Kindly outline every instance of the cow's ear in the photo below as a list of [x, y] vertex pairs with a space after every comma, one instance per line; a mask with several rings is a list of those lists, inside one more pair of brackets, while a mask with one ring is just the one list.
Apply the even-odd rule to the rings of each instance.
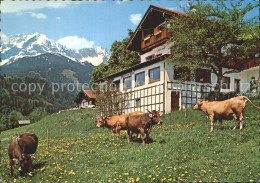
[[153, 114], [151, 113], [149, 113], [149, 117], [152, 118], [153, 116]]
[[197, 104], [200, 106], [203, 104], [204, 100], [202, 100]]

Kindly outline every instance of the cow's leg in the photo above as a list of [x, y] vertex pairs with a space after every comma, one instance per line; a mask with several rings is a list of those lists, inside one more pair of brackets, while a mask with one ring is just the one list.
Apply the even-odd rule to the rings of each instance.
[[128, 135], [128, 143], [130, 143], [132, 139], [132, 134], [131, 130], [128, 129], [127, 131]]
[[223, 128], [222, 119], [219, 119], [219, 121], [220, 129], [223, 130]]
[[213, 133], [214, 121], [214, 115], [210, 115], [209, 117], [211, 124], [210, 134], [212, 131]]
[[239, 118], [240, 124], [240, 130], [244, 129], [243, 128], [243, 117], [242, 112]]
[[145, 140], [144, 129], [140, 129], [141, 137], [142, 137], [142, 141], [143, 145], [145, 144]]
[[235, 125], [232, 130], [235, 130], [238, 124], [238, 120], [237, 122], [238, 119], [236, 115], [237, 114], [233, 114], [233, 120], [234, 118]]
[[119, 140], [120, 131], [120, 127], [119, 129], [117, 126], [116, 131], [117, 140]]
[[14, 167], [14, 161], [10, 159], [10, 167], [11, 173], [11, 177], [13, 177]]

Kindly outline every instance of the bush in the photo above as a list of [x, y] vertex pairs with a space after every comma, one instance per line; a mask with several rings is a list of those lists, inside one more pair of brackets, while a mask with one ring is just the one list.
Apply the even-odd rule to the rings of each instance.
[[212, 101], [218, 100], [220, 101], [230, 99], [230, 98], [238, 96], [239, 93], [235, 92], [229, 92], [225, 93], [221, 92], [218, 99], [217, 99], [216, 95], [217, 96], [216, 92], [215, 91], [211, 91], [209, 94], [208, 98], [206, 99]]
[[29, 118], [31, 122], [32, 123], [36, 122], [43, 118], [49, 114], [44, 108], [37, 108], [32, 112], [30, 113]]

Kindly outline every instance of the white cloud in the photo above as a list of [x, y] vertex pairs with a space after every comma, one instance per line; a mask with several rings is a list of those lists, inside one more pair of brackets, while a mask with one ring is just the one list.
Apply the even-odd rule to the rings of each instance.
[[177, 7], [168, 7], [165, 9], [169, 9], [175, 11], [179, 8]]
[[2, 1], [1, 4], [1, 12], [4, 13], [16, 13], [24, 11], [39, 9], [46, 8], [63, 8], [70, 4], [78, 4], [82, 2], [76, 1], [77, 2], [67, 1]]
[[130, 21], [135, 25], [136, 25], [141, 21], [142, 17], [142, 15], [140, 14], [131, 14], [130, 17]]
[[128, 0], [116, 0], [116, 4], [122, 4], [124, 2], [130, 1]]
[[179, 4], [180, 8], [189, 8], [190, 7], [189, 3], [191, 2], [189, 1], [185, 1], [187, 0], [184, 1], [180, 1]]
[[67, 47], [67, 48], [74, 49], [88, 48], [93, 48], [94, 44], [94, 41], [89, 41], [84, 38], [81, 38], [77, 36], [69, 36], [62, 38], [57, 41], [57, 43], [58, 43]]
[[61, 17], [56, 17], [57, 20], [61, 20]]
[[40, 19], [46, 19], [47, 17], [45, 14], [41, 13], [35, 13], [31, 12], [30, 15], [35, 18]]
[[27, 12], [17, 12], [16, 14], [17, 16], [21, 16], [25, 14], [29, 14], [31, 17], [39, 19], [46, 19], [47, 17], [45, 14], [41, 13]]

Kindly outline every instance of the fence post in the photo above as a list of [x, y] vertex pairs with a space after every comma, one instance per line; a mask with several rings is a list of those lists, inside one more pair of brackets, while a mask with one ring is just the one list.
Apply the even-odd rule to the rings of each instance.
[[185, 123], [187, 124], [188, 123], [187, 116], [187, 102], [185, 105]]
[[48, 150], [49, 142], [49, 129], [47, 127], [46, 132], [46, 147]]
[[62, 137], [62, 123], [60, 123], [60, 137]]

